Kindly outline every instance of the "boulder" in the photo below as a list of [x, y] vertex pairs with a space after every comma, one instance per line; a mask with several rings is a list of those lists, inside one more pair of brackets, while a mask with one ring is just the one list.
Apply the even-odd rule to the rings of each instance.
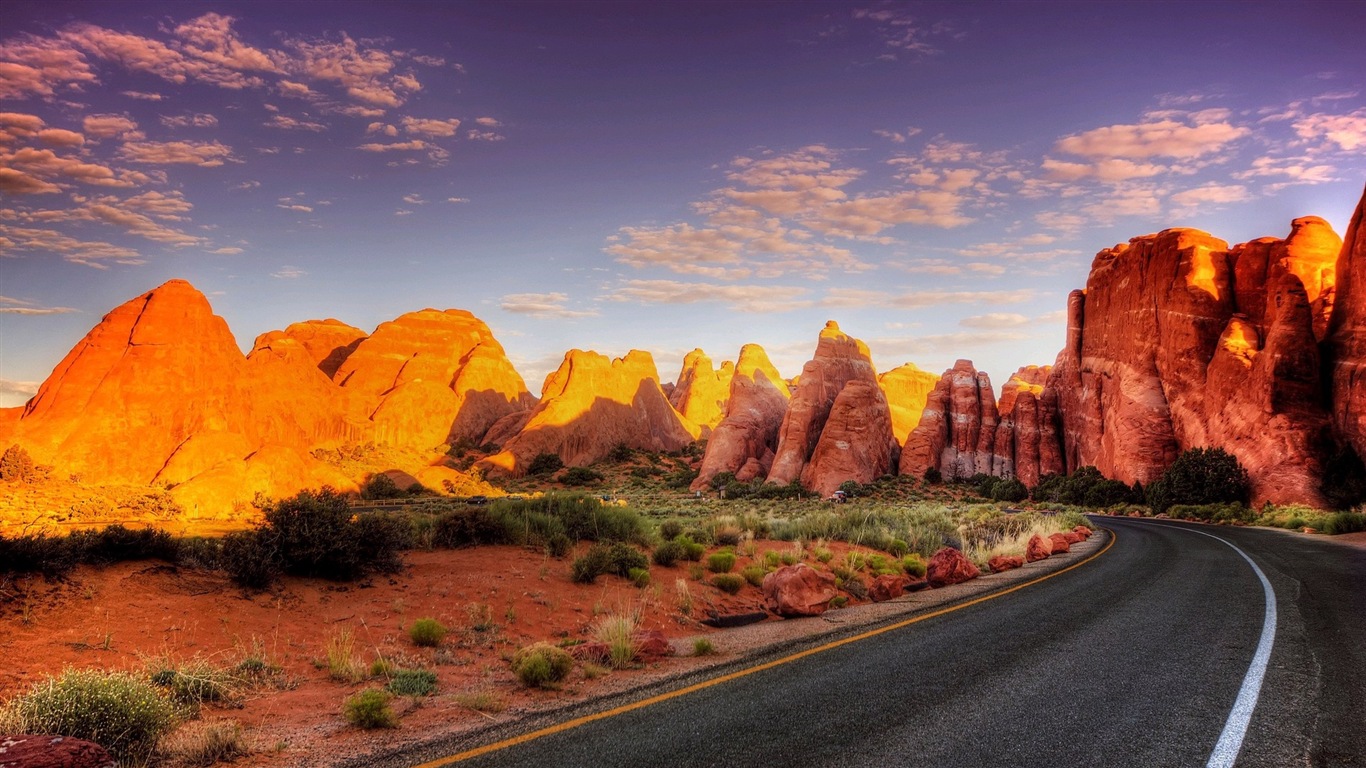
[[1083, 540], [1089, 538], [1093, 533], [1092, 529], [1084, 525], [1078, 525], [1074, 527], [1073, 532], [1079, 534]]
[[1062, 536], [1069, 546], [1080, 542], [1084, 540], [1084, 537], [1080, 534], [1074, 531], [1068, 531], [1061, 534]]
[[988, 566], [992, 573], [998, 573], [1022, 567], [1025, 563], [1025, 558], [1018, 556], [997, 555], [991, 558], [988, 562]]
[[827, 609], [831, 600], [838, 595], [833, 575], [813, 568], [802, 562], [792, 566], [785, 566], [764, 576], [762, 586], [766, 607], [772, 612], [785, 618], [820, 615]]
[[104, 748], [93, 742], [65, 736], [14, 735], [10, 736], [0, 736], [0, 768], [117, 768], [118, 764]]
[[570, 350], [557, 371], [546, 378], [541, 398], [518, 433], [502, 443], [502, 451], [479, 462], [476, 466], [492, 476], [521, 476], [534, 458], [543, 453], [556, 453], [567, 466], [586, 466], [604, 458], [619, 444], [645, 451], [666, 452], [678, 450], [699, 438], [699, 428], [683, 418], [669, 403], [662, 389], [652, 355], [636, 349], [615, 360], [594, 352]]
[[825, 426], [801, 476], [801, 484], [827, 498], [847, 480], [866, 484], [893, 470], [897, 445], [892, 432], [890, 413], [882, 390], [873, 382], [854, 380], [846, 384], [835, 399]]
[[952, 547], [944, 547], [932, 555], [927, 566], [926, 579], [930, 586], [937, 588], [969, 581], [980, 576], [982, 572], [959, 550]]
[[903, 575], [883, 574], [873, 578], [867, 588], [868, 598], [874, 602], [882, 602], [903, 596], [912, 579]]
[[636, 657], [638, 661], [647, 662], [656, 661], [674, 654], [674, 650], [667, 637], [660, 630], [638, 630], [632, 634], [632, 638], [636, 645], [637, 651]]
[[1067, 533], [1054, 533], [1049, 536], [1052, 549], [1052, 554], [1065, 553], [1070, 552], [1070, 544]]
[[714, 369], [710, 358], [699, 348], [693, 350], [686, 355], [677, 381], [668, 395], [669, 401], [684, 418], [702, 428], [702, 434], [705, 438], [724, 418], [736, 366], [728, 361], [722, 363], [719, 369]]
[[[877, 387], [877, 379], [868, 348], [864, 343], [843, 333], [835, 321], [828, 321], [820, 334], [815, 354], [804, 366], [780, 428], [777, 448], [767, 479], [769, 483], [784, 485], [800, 478], [819, 441], [836, 399], [847, 383], [858, 380]], [[881, 407], [886, 410], [885, 398]]]
[[691, 486], [692, 490], [705, 490], [714, 476], [723, 472], [733, 472], [742, 482], [767, 475], [777, 446], [778, 434], [786, 412], [790, 394], [786, 383], [773, 366], [761, 346], [748, 343], [741, 348], [727, 399], [725, 416], [711, 433], [697, 478]]
[[1051, 538], [1046, 538], [1034, 533], [1029, 539], [1026, 546], [1026, 553], [1025, 558], [1027, 562], [1033, 562], [1048, 558], [1053, 552], [1053, 547]]

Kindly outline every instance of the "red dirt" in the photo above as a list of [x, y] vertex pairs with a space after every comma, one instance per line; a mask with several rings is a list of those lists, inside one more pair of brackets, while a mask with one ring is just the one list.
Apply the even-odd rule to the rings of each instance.
[[[725, 612], [763, 611], [760, 590], [748, 585], [733, 597], [690, 577], [691, 562], [652, 570], [653, 584], [641, 590], [622, 578], [602, 575], [594, 585], [575, 585], [569, 577], [572, 558], [554, 559], [527, 549], [504, 546], [405, 554], [406, 570], [353, 585], [290, 577], [275, 591], [247, 595], [221, 574], [176, 568], [154, 561], [126, 563], [100, 569], [81, 567], [62, 583], [49, 583], [36, 576], [0, 585], [0, 654], [10, 662], [0, 666], [0, 699], [9, 699], [62, 668], [144, 668], [158, 656], [183, 661], [200, 656], [226, 668], [253, 654], [281, 667], [273, 682], [249, 691], [239, 706], [206, 706], [203, 718], [239, 721], [255, 753], [239, 765], [279, 766], [352, 754], [485, 723], [489, 717], [458, 703], [461, 694], [493, 692], [513, 711], [526, 707], [580, 699], [595, 689], [626, 683], [633, 671], [625, 670], [590, 679], [580, 666], [559, 691], [526, 690], [517, 683], [506, 660], [516, 648], [540, 640], [588, 639], [597, 614], [640, 612], [642, 629], [658, 629], [673, 639], [712, 632], [696, 622], [710, 607]], [[382, 679], [353, 684], [334, 681], [314, 663], [325, 656], [324, 645], [344, 629], [352, 633], [357, 658], [367, 666], [379, 655], [403, 667], [424, 667], [438, 674], [437, 694], [422, 700], [396, 699], [402, 725], [393, 731], [363, 731], [347, 725], [340, 713], [343, 699], [360, 689], [383, 686]], [[405, 627], [420, 617], [434, 617], [452, 630], [440, 648], [419, 648], [408, 638]], [[790, 543], [762, 541], [753, 557], [738, 557], [735, 573], [770, 550], [791, 551]], [[694, 600], [690, 618], [681, 614], [675, 581], [684, 579]], [[850, 547], [831, 542], [837, 564]], [[474, 629], [480, 614], [492, 629]], [[660, 664], [687, 664], [675, 658]]]

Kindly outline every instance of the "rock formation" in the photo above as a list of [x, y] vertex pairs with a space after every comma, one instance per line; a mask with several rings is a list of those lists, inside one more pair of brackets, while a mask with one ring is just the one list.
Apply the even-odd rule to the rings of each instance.
[[790, 566], [785, 566], [765, 575], [762, 581], [762, 589], [768, 610], [785, 618], [821, 615], [828, 607], [831, 600], [838, 595], [834, 574], [814, 569], [803, 562]]
[[913, 364], [908, 363], [878, 376], [878, 383], [886, 398], [891, 414], [893, 435], [899, 445], [904, 445], [909, 434], [918, 424], [929, 397], [940, 377], [920, 369]]
[[894, 468], [898, 447], [892, 432], [891, 416], [885, 396], [876, 383], [853, 379], [841, 389], [832, 406], [825, 426], [800, 478], [804, 487], [827, 497], [847, 481], [870, 483]]
[[614, 361], [598, 353], [570, 350], [558, 370], [546, 379], [540, 401], [518, 433], [502, 444], [502, 451], [477, 464], [491, 475], [521, 475], [537, 454], [557, 453], [567, 466], [584, 466], [604, 458], [618, 444], [646, 451], [675, 451], [699, 438], [699, 428], [685, 420], [669, 403], [661, 387], [653, 358], [649, 353], [635, 350]]
[[998, 411], [989, 378], [986, 373], [977, 371], [970, 361], [959, 359], [951, 370], [945, 372], [929, 396], [920, 422], [907, 438], [900, 457], [900, 473], [918, 477], [931, 467], [938, 468], [946, 479], [965, 479], [980, 472], [991, 474], [993, 470], [993, 454]]
[[747, 344], [741, 348], [732, 380], [724, 417], [710, 435], [698, 477], [691, 486], [693, 490], [704, 489], [715, 475], [731, 471], [741, 482], [767, 476], [777, 447], [777, 438], [790, 397], [788, 386], [771, 363], [762, 347], [755, 344]]
[[1351, 446], [1359, 456], [1366, 456], [1366, 196], [1364, 194], [1353, 215], [1343, 243], [1335, 274], [1335, 303], [1330, 324], [1328, 349], [1331, 355], [1331, 365], [1325, 369], [1331, 377], [1331, 409], [1337, 433], [1341, 441]]
[[257, 337], [252, 350], [264, 347], [273, 347], [279, 350], [296, 351], [320, 370], [328, 379], [332, 378], [339, 367], [367, 335], [364, 331], [331, 318], [323, 320], [312, 320], [290, 324], [282, 331], [271, 331]]
[[702, 428], [702, 433], [705, 438], [721, 421], [724, 416], [735, 366], [728, 361], [722, 363], [719, 369], [713, 369], [711, 360], [700, 348], [693, 350], [686, 355], [677, 381], [667, 399], [684, 418]]
[[980, 569], [974, 564], [958, 549], [951, 547], [943, 547], [932, 555], [927, 565], [926, 578], [931, 587], [937, 588], [965, 582], [981, 576]]
[[[818, 446], [837, 399], [848, 383], [860, 380], [871, 387], [857, 398], [865, 404], [865, 409], [846, 407], [840, 411], [841, 416], [861, 419], [861, 424], [837, 425], [835, 429], [845, 436], [868, 442], [854, 450], [875, 459], [881, 455], [878, 447], [894, 441], [891, 431], [891, 419], [885, 398], [877, 387], [877, 379], [867, 346], [862, 342], [843, 333], [834, 321], [828, 321], [821, 332], [814, 357], [804, 367], [780, 429], [778, 446], [767, 479], [768, 483], [787, 484], [794, 480], [820, 478], [822, 488], [834, 481], [838, 467], [847, 465], [846, 460], [835, 461], [829, 450], [824, 455], [826, 464], [807, 474], [807, 466]], [[875, 478], [891, 470], [890, 463], [881, 463], [861, 470]], [[846, 452], [851, 446], [840, 448], [836, 442], [832, 450]], [[876, 416], [865, 410], [881, 411]]]

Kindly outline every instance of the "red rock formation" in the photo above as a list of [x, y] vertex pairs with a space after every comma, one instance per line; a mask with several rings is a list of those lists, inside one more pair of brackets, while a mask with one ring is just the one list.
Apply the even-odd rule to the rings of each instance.
[[[784, 485], [800, 478], [819, 441], [836, 399], [846, 384], [852, 381], [864, 381], [876, 387], [877, 379], [867, 346], [862, 342], [841, 332], [835, 321], [828, 321], [820, 334], [815, 355], [804, 367], [780, 429], [778, 447], [767, 479], [769, 483]], [[887, 415], [888, 429], [890, 435], [890, 415]]]
[[790, 566], [785, 566], [764, 576], [762, 583], [762, 589], [768, 610], [785, 618], [820, 615], [827, 609], [831, 600], [838, 595], [835, 585], [835, 578], [832, 574], [817, 570], [803, 563]]
[[518, 434], [503, 443], [501, 452], [481, 460], [478, 465], [492, 476], [522, 474], [537, 454], [557, 453], [567, 466], [584, 466], [604, 458], [617, 444], [648, 451], [675, 451], [697, 439], [700, 430], [685, 420], [668, 402], [659, 383], [657, 370], [650, 353], [634, 350], [614, 361], [598, 353], [570, 350], [558, 370], [546, 379], [540, 401]]
[[741, 348], [727, 401], [725, 416], [710, 435], [698, 477], [691, 486], [693, 490], [705, 489], [714, 476], [723, 472], [733, 472], [742, 482], [766, 475], [772, 462], [779, 432], [790, 396], [786, 383], [772, 365], [761, 346], [748, 344]]
[[861, 380], [851, 380], [841, 389], [832, 406], [825, 426], [801, 476], [803, 487], [828, 497], [846, 481], [869, 483], [894, 469], [897, 446], [892, 430], [890, 413], [883, 392], [875, 383]]
[[1089, 538], [1094, 532], [1088, 527], [1084, 525], [1078, 525], [1074, 527], [1073, 532], [1079, 534], [1083, 540]]
[[253, 346], [253, 351], [261, 347], [294, 348], [330, 379], [345, 360], [366, 336], [365, 332], [335, 319], [312, 320], [291, 324], [282, 331], [271, 331], [257, 337]]
[[911, 579], [903, 575], [884, 574], [875, 577], [868, 586], [868, 598], [874, 602], [882, 602], [900, 597], [906, 593], [907, 586], [911, 583]]
[[1056, 440], [1056, 428], [1051, 425], [1052, 417], [1040, 408], [1039, 399], [1052, 368], [1046, 366], [1030, 366], [1019, 369], [1003, 386], [999, 404], [1000, 420], [996, 431], [993, 455], [993, 474], [1000, 476], [1015, 476], [1030, 488], [1036, 485], [1041, 475], [1063, 471], [1060, 451], [1054, 442], [1047, 450], [1043, 444], [1045, 439]]
[[70, 737], [47, 735], [20, 735], [10, 736], [0, 735], [0, 768], [117, 768], [118, 764], [104, 748], [94, 742]]
[[904, 444], [909, 434], [918, 424], [929, 397], [939, 379], [935, 374], [920, 369], [913, 364], [908, 363], [878, 376], [878, 383], [886, 398], [891, 414], [893, 434], [899, 446]]
[[1052, 549], [1050, 554], [1066, 553], [1070, 551], [1070, 544], [1065, 533], [1052, 533], [1049, 538]]
[[1329, 331], [1329, 347], [1331, 354], [1331, 410], [1339, 439], [1354, 449], [1358, 456], [1366, 456], [1366, 194], [1353, 213], [1336, 267], [1336, 298]]
[[998, 413], [995, 399], [987, 373], [976, 371], [970, 360], [958, 360], [952, 369], [945, 372], [929, 398], [920, 422], [907, 438], [900, 460], [900, 473], [918, 477], [931, 467], [938, 468], [946, 479], [964, 479], [978, 473], [999, 474], [993, 461]]
[[720, 369], [713, 369], [711, 360], [700, 348], [693, 350], [686, 355], [676, 384], [668, 395], [668, 400], [684, 418], [702, 428], [702, 433], [705, 438], [721, 421], [724, 416], [735, 366], [728, 361], [722, 363]]
[[1000, 573], [1005, 571], [1022, 567], [1025, 563], [1025, 559], [1018, 556], [998, 555], [991, 558], [988, 562], [988, 566], [992, 573]]
[[1053, 547], [1051, 538], [1046, 538], [1036, 534], [1031, 536], [1026, 545], [1026, 553], [1025, 558], [1027, 562], [1033, 562], [1048, 558], [1053, 552]]
[[927, 566], [926, 578], [931, 587], [937, 588], [965, 582], [980, 576], [982, 572], [961, 551], [952, 547], [944, 547], [932, 555]]

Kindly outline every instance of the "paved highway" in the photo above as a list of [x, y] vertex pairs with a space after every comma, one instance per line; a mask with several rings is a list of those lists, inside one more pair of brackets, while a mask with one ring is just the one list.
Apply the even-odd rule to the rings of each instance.
[[1366, 766], [1366, 552], [1324, 539], [1268, 530], [1189, 525], [1159, 521], [1097, 518], [1118, 537], [1113, 547], [1088, 564], [1014, 593], [617, 715], [454, 761], [452, 757], [479, 744], [448, 744], [445, 757], [423, 754], [427, 766], [879, 766], [1349, 766]]

